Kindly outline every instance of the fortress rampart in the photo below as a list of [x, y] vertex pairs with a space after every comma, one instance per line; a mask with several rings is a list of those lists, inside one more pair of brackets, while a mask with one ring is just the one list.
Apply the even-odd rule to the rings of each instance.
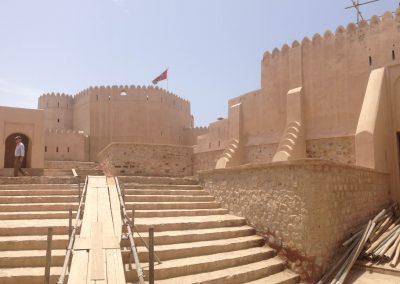
[[193, 128], [193, 118], [190, 112], [190, 103], [172, 93], [158, 87], [124, 86], [102, 86], [88, 88], [80, 92], [75, 96], [62, 95], [56, 94], [44, 95], [39, 98], [39, 107], [44, 109], [46, 120], [46, 127], [54, 129], [71, 129], [83, 132], [90, 137], [90, 160], [95, 160], [97, 153], [111, 142], [127, 142], [184, 145], [188, 130]]
[[[296, 88], [302, 87], [302, 98], [300, 107], [303, 114], [303, 127], [306, 150], [305, 157], [328, 159], [355, 165], [355, 150], [354, 139], [361, 109], [371, 71], [378, 68], [392, 66], [400, 63], [400, 9], [394, 15], [388, 11], [382, 18], [374, 16], [369, 22], [363, 21], [358, 24], [350, 23], [346, 28], [339, 26], [335, 32], [327, 31], [322, 35], [316, 33], [310, 40], [307, 36], [300, 42], [295, 40], [290, 46], [286, 44], [280, 48], [264, 54], [261, 63], [261, 88], [232, 99], [228, 103], [229, 110], [233, 105], [241, 104], [241, 132], [243, 136], [242, 144], [245, 148], [243, 163], [271, 162], [286, 128], [288, 108], [287, 93]], [[214, 145], [226, 145], [233, 138], [233, 133], [226, 133], [227, 126], [218, 121], [210, 124], [209, 131], [198, 138], [198, 144], [196, 150], [200, 152], [217, 150]], [[232, 118], [228, 116], [227, 125], [234, 124]]]

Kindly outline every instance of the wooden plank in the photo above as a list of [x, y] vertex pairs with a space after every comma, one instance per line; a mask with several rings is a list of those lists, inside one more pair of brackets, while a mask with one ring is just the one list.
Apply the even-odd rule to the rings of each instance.
[[97, 222], [92, 224], [92, 238], [91, 249], [89, 253], [91, 261], [90, 269], [91, 273], [90, 276], [91, 280], [104, 280], [106, 275], [105, 274], [104, 258], [103, 245], [103, 223]]
[[81, 283], [87, 283], [87, 270], [89, 259], [89, 255], [88, 251], [84, 250], [79, 250], [81, 251], [75, 251], [73, 257], [71, 268], [68, 278], [68, 283], [72, 284]]
[[113, 220], [114, 232], [117, 237], [121, 238], [122, 232], [122, 223], [121, 216], [120, 203], [116, 186], [115, 181], [113, 177], [108, 177], [107, 180], [110, 198], [111, 207], [112, 215]]

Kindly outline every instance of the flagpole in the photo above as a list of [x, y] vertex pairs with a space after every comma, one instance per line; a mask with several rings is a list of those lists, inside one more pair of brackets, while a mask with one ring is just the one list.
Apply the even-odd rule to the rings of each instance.
[[[169, 74], [167, 77], [167, 89], [169, 92]], [[168, 72], [169, 71], [169, 67], [167, 67]]]

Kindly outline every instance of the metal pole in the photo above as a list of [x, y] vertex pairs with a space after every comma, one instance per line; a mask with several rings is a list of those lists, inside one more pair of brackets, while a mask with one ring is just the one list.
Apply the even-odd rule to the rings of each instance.
[[71, 238], [72, 228], [72, 210], [70, 207], [69, 212], [69, 221], [68, 236], [68, 240], [72, 239]]
[[52, 240], [53, 228], [49, 227], [48, 230], [47, 241], [46, 260], [45, 269], [45, 273], [44, 284], [49, 284], [50, 282], [50, 277], [51, 259], [51, 244]]
[[154, 228], [149, 228], [149, 284], [154, 284]]
[[131, 220], [132, 228], [134, 226], [135, 222], [135, 205], [133, 205], [132, 208], [132, 215]]
[[79, 181], [78, 183], [78, 187], [79, 201], [81, 198], [81, 185]]

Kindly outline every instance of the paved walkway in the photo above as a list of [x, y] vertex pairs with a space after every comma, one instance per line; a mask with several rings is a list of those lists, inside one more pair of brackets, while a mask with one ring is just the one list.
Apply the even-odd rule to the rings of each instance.
[[72, 284], [79, 283], [92, 283], [113, 284], [126, 283], [120, 247], [120, 242], [122, 230], [122, 224], [120, 212], [120, 205], [114, 179], [101, 176], [88, 176], [88, 183], [84, 214], [81, 229], [80, 235], [76, 240], [74, 246], [74, 251], [68, 283]]

